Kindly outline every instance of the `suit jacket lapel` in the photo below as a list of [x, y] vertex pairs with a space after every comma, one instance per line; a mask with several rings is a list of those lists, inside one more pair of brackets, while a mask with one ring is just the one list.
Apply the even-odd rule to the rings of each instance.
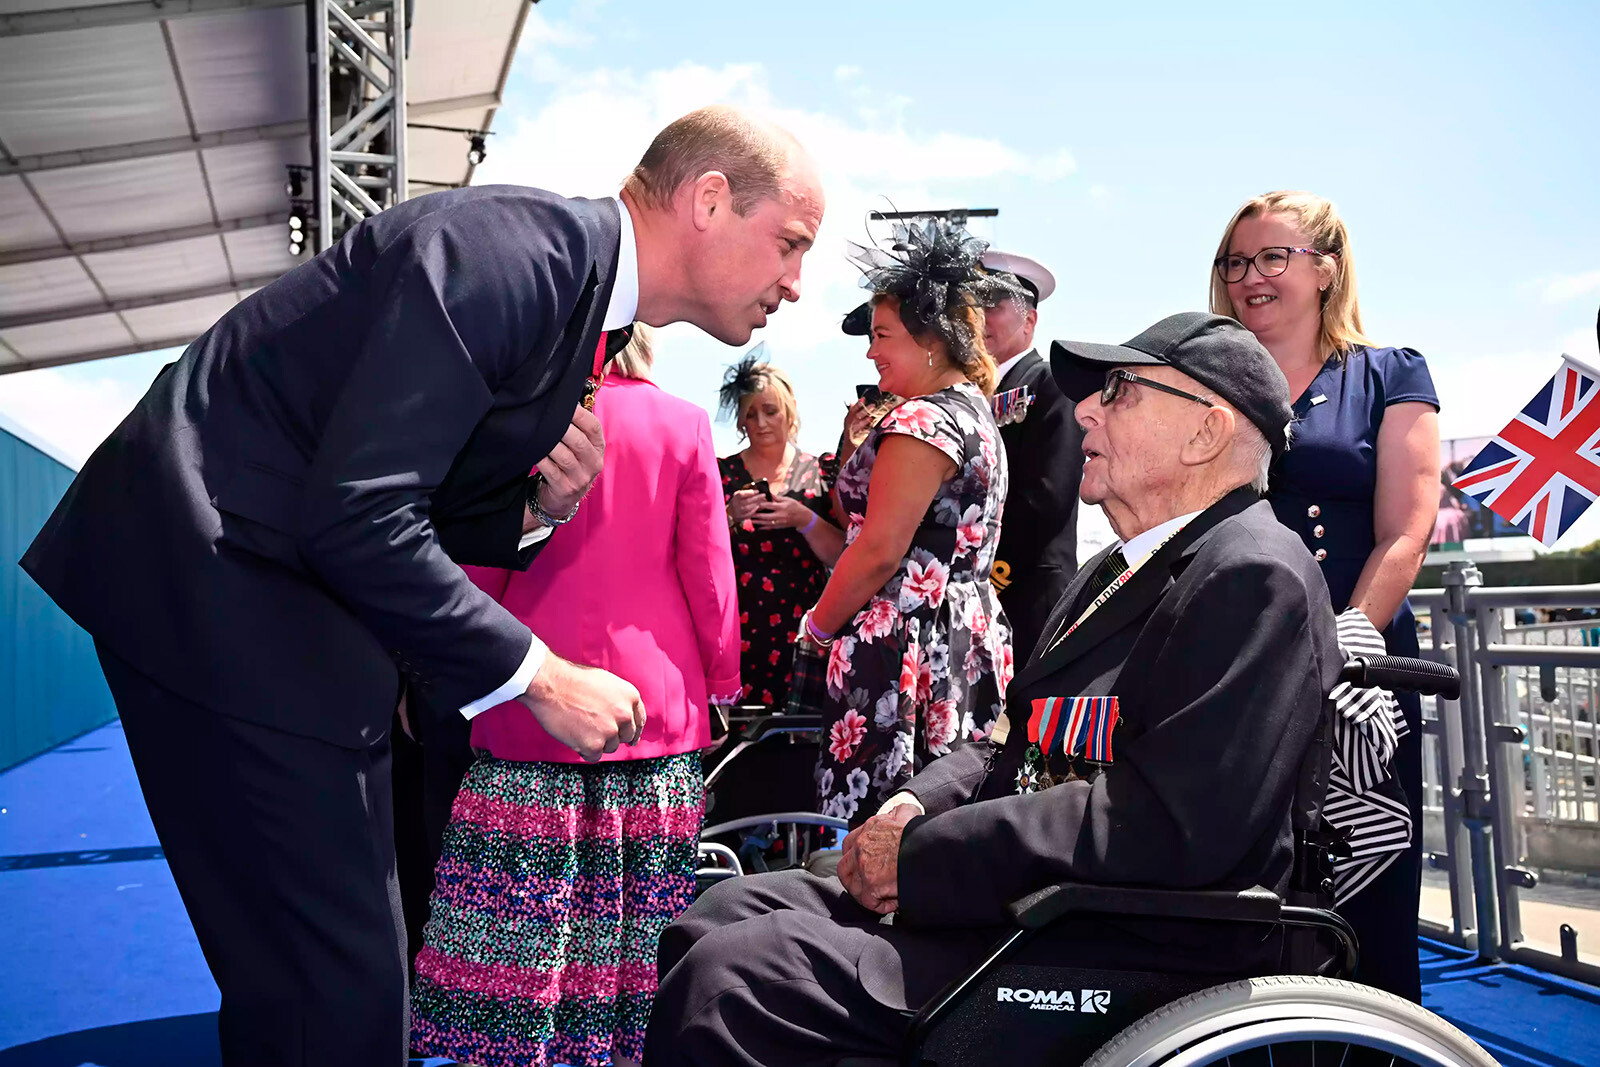
[[[1252, 488], [1240, 487], [1197, 516], [1156, 552], [1136, 571], [1132, 578], [1067, 638], [1049, 650], [1038, 650], [1030, 663], [1011, 683], [1013, 687], [1023, 687], [1065, 666], [1139, 616], [1166, 592], [1180, 567], [1176, 566], [1195, 549], [1204, 535], [1221, 522], [1255, 503], [1260, 498]], [[1071, 610], [1085, 573], [1091, 574], [1110, 549], [1106, 550], [1083, 568], [1060, 601], [1044, 633], [1053, 635], [1061, 617]]]
[[621, 236], [621, 222], [617, 202], [610, 197], [601, 200], [579, 201], [589, 208], [589, 225], [594, 237], [596, 252], [588, 305], [573, 315], [573, 324], [582, 323], [576, 351], [585, 365], [585, 375], [593, 369], [591, 359], [597, 347], [615, 283]]
[[1063, 621], [1080, 596], [1083, 589], [1109, 555], [1118, 546], [1114, 544], [1106, 547], [1079, 568], [1048, 616], [1040, 635], [1024, 669], [1041, 656], [1047, 643], [1063, 625], [1069, 624], [1070, 620]]
[[533, 395], [541, 396], [554, 387], [558, 397], [571, 396], [573, 405], [581, 395], [584, 382], [593, 369], [592, 358], [596, 350], [614, 285], [621, 236], [619, 210], [614, 200], [570, 200], [589, 232], [595, 253], [588, 279], [566, 323]]
[[1000, 380], [995, 389], [996, 393], [1003, 392], [1010, 388], [1015, 387], [1015, 380], [1022, 376], [1024, 368], [1040, 358], [1035, 348], [1017, 356], [1006, 365]]

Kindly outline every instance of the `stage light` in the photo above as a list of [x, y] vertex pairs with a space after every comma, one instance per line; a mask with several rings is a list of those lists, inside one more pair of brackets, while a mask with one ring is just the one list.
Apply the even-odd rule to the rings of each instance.
[[486, 157], [486, 138], [481, 133], [469, 135], [470, 148], [467, 157], [470, 165], [476, 166], [482, 163]]
[[297, 257], [303, 252], [308, 226], [308, 221], [301, 205], [295, 204], [288, 219], [288, 249], [291, 256]]
[[289, 178], [286, 184], [286, 194], [291, 200], [300, 199], [304, 196], [304, 179], [303, 168], [291, 164], [288, 168]]

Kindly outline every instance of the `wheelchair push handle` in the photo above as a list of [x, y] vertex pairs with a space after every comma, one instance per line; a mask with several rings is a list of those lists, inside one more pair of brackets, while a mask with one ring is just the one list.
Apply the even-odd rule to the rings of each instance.
[[1417, 658], [1384, 656], [1356, 656], [1348, 659], [1338, 679], [1357, 688], [1378, 688], [1437, 696], [1453, 700], [1460, 696], [1460, 680], [1458, 672], [1452, 667]]

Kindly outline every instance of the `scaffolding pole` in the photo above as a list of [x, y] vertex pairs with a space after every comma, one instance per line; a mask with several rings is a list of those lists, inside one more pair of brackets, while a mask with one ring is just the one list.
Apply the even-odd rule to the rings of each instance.
[[310, 213], [313, 223], [315, 252], [326, 250], [351, 226], [406, 199], [406, 112], [405, 69], [407, 0], [305, 0], [307, 9], [311, 153], [312, 171]]

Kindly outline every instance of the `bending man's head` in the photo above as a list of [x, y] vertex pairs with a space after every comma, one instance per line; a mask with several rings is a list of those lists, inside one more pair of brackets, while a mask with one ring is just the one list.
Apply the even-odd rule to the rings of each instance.
[[676, 120], [659, 133], [625, 183], [622, 194], [634, 219], [640, 259], [640, 320], [655, 325], [689, 320], [726, 344], [744, 344], [784, 302], [800, 298], [801, 260], [814, 241], [824, 212], [823, 193], [815, 164], [791, 134], [729, 107], [707, 107]]
[[1079, 493], [1084, 502], [1101, 504], [1118, 536], [1127, 539], [1177, 516], [1204, 509], [1232, 490], [1247, 485], [1264, 492], [1271, 460], [1288, 446], [1292, 413], [1286, 380], [1266, 349], [1234, 320], [1196, 313], [1170, 316], [1121, 346], [1056, 341], [1052, 346], [1052, 368], [1065, 394], [1078, 402], [1076, 416], [1083, 430], [1084, 469]]

